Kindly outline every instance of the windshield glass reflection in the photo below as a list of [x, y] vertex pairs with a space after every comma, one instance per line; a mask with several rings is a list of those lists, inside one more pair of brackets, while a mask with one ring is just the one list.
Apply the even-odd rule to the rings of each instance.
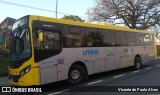
[[25, 29], [18, 28], [17, 31], [13, 31], [11, 38], [12, 36], [11, 40], [12, 39], [11, 47], [12, 45], [11, 54], [11, 59], [14, 60], [19, 60], [24, 59], [30, 56], [31, 54], [30, 40], [28, 28], [23, 28]]

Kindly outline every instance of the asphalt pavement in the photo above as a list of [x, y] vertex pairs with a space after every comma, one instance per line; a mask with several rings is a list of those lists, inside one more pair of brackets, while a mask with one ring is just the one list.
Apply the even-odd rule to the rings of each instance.
[[[89, 80], [77, 86], [70, 86], [66, 84], [64, 81], [63, 87], [59, 87], [59, 89], [51, 85], [50, 87], [51, 88], [46, 91], [49, 91], [43, 94], [46, 95], [160, 95], [160, 59], [159, 59], [154, 62], [145, 65], [144, 64], [140, 70], [135, 70], [131, 68], [127, 68], [123, 69], [115, 70], [103, 73], [93, 75], [89, 76]], [[62, 85], [60, 82], [58, 85]], [[135, 88], [135, 92], [134, 90]]]
[[6, 77], [1, 77], [0, 80], [0, 86], [10, 86], [9, 81], [8, 83], [8, 78]]

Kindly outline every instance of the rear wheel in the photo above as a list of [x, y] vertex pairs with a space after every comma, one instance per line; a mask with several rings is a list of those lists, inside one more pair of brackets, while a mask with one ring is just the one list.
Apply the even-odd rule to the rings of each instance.
[[73, 84], [77, 84], [83, 81], [84, 80], [85, 72], [83, 68], [81, 66], [77, 65], [73, 65], [70, 69], [68, 75], [68, 77], [69, 83]]
[[136, 69], [140, 69], [142, 64], [141, 59], [138, 57], [136, 57], [134, 61], [134, 68]]

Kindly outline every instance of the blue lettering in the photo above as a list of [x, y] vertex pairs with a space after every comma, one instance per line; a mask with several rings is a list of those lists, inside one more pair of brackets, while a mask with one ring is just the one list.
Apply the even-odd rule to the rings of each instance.
[[86, 53], [87, 52], [83, 51], [83, 55], [86, 55]]
[[90, 54], [93, 55], [94, 53], [94, 51], [90, 51]]
[[99, 51], [97, 50], [85, 50], [84, 52], [83, 50], [83, 55], [95, 55], [99, 54]]
[[99, 51], [97, 50], [96, 49], [95, 54], [99, 54]]
[[90, 55], [90, 50], [87, 50], [87, 54]]

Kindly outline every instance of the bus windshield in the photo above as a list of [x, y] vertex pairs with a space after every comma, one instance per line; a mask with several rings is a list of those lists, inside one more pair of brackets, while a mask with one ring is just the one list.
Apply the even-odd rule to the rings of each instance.
[[14, 30], [11, 36], [12, 41], [11, 44], [12, 48], [11, 46], [11, 60], [15, 61], [18, 60], [22, 60], [29, 57], [31, 54], [30, 38], [29, 34], [29, 30], [30, 29], [26, 28], [21, 29], [23, 28], [19, 28], [15, 30]]

